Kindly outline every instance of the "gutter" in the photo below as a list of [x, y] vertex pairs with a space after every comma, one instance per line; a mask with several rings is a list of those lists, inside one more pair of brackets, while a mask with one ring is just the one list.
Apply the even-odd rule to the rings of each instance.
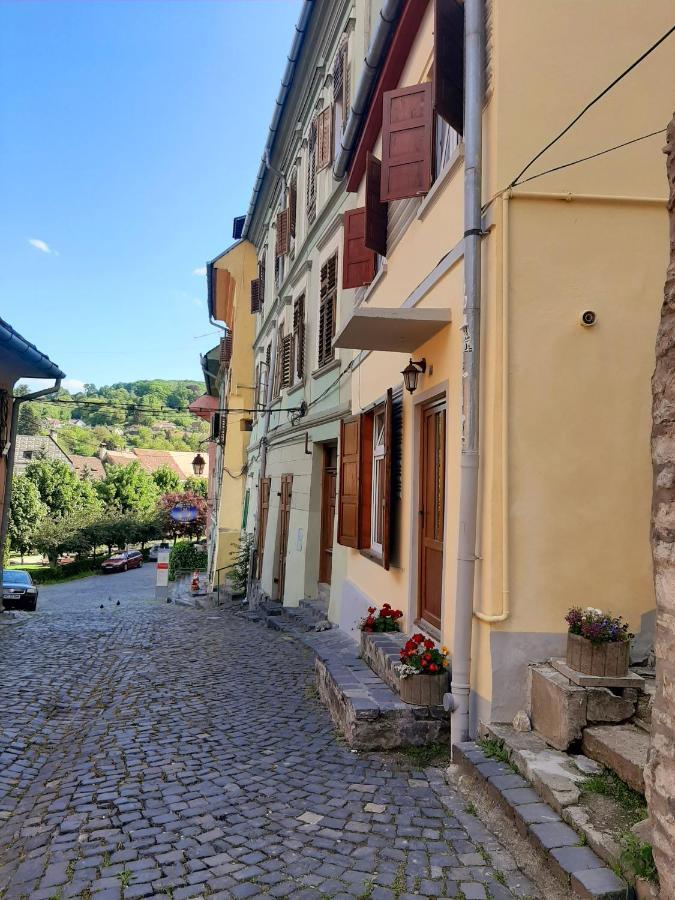
[[[60, 380], [65, 378], [65, 373], [51, 360], [34, 345], [21, 336], [6, 322], [0, 318], [0, 351], [19, 354], [22, 358], [22, 363], [25, 368], [20, 377], [51, 378]], [[32, 365], [37, 371], [33, 373]]]
[[364, 64], [356, 89], [348, 120], [341, 139], [340, 148], [333, 167], [333, 177], [339, 181], [344, 178], [360, 136], [361, 128], [369, 109], [370, 99], [386, 58], [389, 45], [397, 24], [400, 13], [404, 4], [404, 0], [385, 0], [379, 13], [379, 19], [365, 59]]
[[283, 109], [289, 94], [296, 71], [301, 49], [307, 29], [309, 19], [314, 6], [314, 0], [303, 0], [303, 4], [298, 21], [295, 27], [295, 35], [287, 59], [287, 65], [282, 78], [279, 93], [275, 102], [275, 108], [269, 128], [265, 146], [242, 231], [242, 238], [247, 238], [252, 219], [268, 168], [270, 168], [269, 162], [276, 136]]
[[465, 90], [464, 135], [465, 152], [464, 183], [464, 334], [463, 366], [462, 435], [460, 467], [458, 539], [451, 691], [444, 699], [446, 707], [452, 710], [451, 729], [453, 745], [468, 740], [470, 732], [470, 692], [473, 604], [475, 584], [477, 520], [479, 485], [479, 415], [481, 268], [482, 111], [484, 88], [483, 56], [484, 52], [484, 15], [483, 0], [465, 0]]
[[[2, 516], [0, 522], [0, 568], [4, 561], [4, 552], [8, 528], [9, 514], [12, 497], [12, 485], [16, 446], [16, 438], [18, 427], [18, 420], [21, 404], [58, 392], [64, 373], [60, 373], [56, 380], [54, 385], [20, 397], [13, 397], [13, 402], [7, 452], [2, 448], [2, 455], [7, 454], [5, 481], [5, 490], [3, 501]], [[32, 345], [17, 335], [23, 343], [31, 347], [54, 367], [59, 372], [58, 368]], [[0, 599], [0, 609], [2, 609], [2, 604]]]

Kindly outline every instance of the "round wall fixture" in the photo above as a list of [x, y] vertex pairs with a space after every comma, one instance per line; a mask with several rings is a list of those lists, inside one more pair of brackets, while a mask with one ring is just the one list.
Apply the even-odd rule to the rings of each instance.
[[581, 313], [580, 320], [580, 324], [585, 327], [590, 327], [594, 325], [597, 320], [597, 316], [595, 311], [590, 310], [586, 310]]

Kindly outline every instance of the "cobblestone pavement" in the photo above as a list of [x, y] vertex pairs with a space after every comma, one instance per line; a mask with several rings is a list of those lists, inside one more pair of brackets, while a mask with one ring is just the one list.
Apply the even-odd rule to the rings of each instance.
[[0, 884], [7, 898], [120, 900], [154, 896], [176, 900], [195, 897], [371, 898], [375, 900], [413, 896], [483, 898], [541, 896], [495, 839], [445, 784], [439, 770], [413, 771], [382, 755], [354, 753], [340, 743], [312, 687], [312, 655], [301, 643], [224, 611], [205, 613], [152, 601], [152, 569], [84, 580], [41, 591], [38, 611], [22, 624], [0, 631]]

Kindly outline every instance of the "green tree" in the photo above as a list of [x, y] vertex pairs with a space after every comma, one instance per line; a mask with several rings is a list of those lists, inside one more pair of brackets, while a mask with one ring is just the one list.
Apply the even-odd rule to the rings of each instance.
[[177, 491], [179, 489], [181, 482], [179, 475], [167, 465], [159, 466], [152, 474], [152, 477], [159, 490], [160, 494], [164, 494]]
[[[190, 490], [162, 495], [159, 502], [159, 511], [163, 521], [163, 531], [175, 538], [179, 537], [198, 537], [204, 535], [206, 528], [207, 501], [202, 497]], [[196, 518], [190, 521], [176, 521], [171, 515], [171, 511], [180, 504], [194, 507], [197, 512]]]
[[101, 507], [96, 490], [89, 480], [80, 480], [67, 464], [59, 460], [38, 459], [32, 462], [26, 467], [25, 476], [35, 484], [42, 502], [47, 509], [50, 519], [57, 520], [73, 515], [79, 516], [81, 521], [99, 512]]
[[185, 480], [183, 487], [185, 491], [190, 491], [202, 497], [206, 500], [208, 496], [208, 483], [206, 478], [199, 476], [192, 475]]
[[38, 435], [43, 429], [45, 424], [44, 420], [37, 409], [29, 402], [25, 402], [21, 404], [18, 417], [18, 433], [24, 435]]
[[12, 495], [8, 531], [8, 535], [11, 546], [20, 553], [22, 564], [24, 555], [32, 548], [35, 533], [45, 515], [45, 508], [40, 499], [40, 495], [33, 481], [23, 475], [16, 475], [13, 480]]
[[155, 508], [159, 497], [159, 491], [151, 475], [141, 468], [137, 461], [125, 466], [110, 466], [107, 471], [105, 479], [96, 483], [96, 488], [106, 508], [110, 512], [116, 511], [120, 513], [137, 512], [137, 513], [148, 512]]

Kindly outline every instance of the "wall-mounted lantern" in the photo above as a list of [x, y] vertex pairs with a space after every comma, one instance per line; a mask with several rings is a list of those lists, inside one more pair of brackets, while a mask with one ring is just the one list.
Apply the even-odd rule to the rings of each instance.
[[200, 476], [203, 474], [205, 466], [205, 460], [201, 454], [197, 453], [192, 462], [193, 471], [196, 476]]
[[417, 388], [420, 374], [424, 373], [427, 367], [425, 357], [418, 361], [409, 360], [409, 363], [402, 372], [405, 387], [412, 395]]

